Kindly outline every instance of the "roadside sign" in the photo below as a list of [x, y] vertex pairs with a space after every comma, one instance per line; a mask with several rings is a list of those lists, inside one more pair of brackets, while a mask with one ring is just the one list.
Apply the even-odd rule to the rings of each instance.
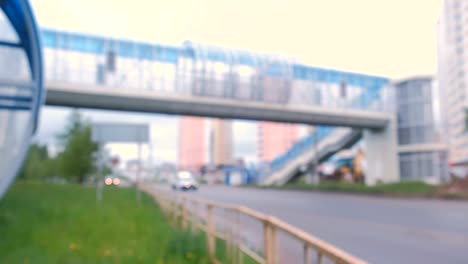
[[92, 125], [92, 137], [93, 141], [101, 143], [105, 143], [109, 142], [116, 143], [149, 143], [149, 128], [148, 124], [133, 124], [111, 123], [96, 123]]

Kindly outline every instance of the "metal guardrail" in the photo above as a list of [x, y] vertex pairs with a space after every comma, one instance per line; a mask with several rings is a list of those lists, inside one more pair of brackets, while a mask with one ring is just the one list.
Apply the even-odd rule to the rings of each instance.
[[[208, 252], [213, 263], [223, 263], [216, 255], [217, 246], [216, 239], [220, 239], [226, 242], [226, 258], [224, 263], [243, 263], [246, 255], [258, 263], [270, 264], [287, 263], [302, 263], [307, 264], [314, 263], [365, 264], [366, 262], [343, 251], [330, 244], [319, 239], [275, 217], [260, 213], [247, 207], [224, 203], [215, 202], [200, 198], [154, 188], [140, 187], [153, 197], [173, 223], [179, 225], [184, 230], [190, 227], [206, 234]], [[242, 222], [240, 218], [249, 218], [261, 224], [262, 249], [253, 249], [241, 234], [247, 232], [253, 238], [257, 237], [253, 230]], [[285, 255], [280, 258], [278, 245], [279, 239], [286, 239], [286, 235], [300, 243], [300, 256]], [[285, 246], [294, 244], [285, 242]], [[315, 261], [313, 261], [313, 252], [315, 252]], [[296, 257], [296, 261], [292, 261], [292, 257]]]

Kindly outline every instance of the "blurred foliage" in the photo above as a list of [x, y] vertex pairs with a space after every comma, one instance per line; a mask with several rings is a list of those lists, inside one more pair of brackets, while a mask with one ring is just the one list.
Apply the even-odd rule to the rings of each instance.
[[95, 171], [95, 158], [94, 153], [96, 153], [98, 149], [98, 145], [92, 141], [92, 134], [90, 122], [85, 121], [78, 111], [74, 110], [69, 117], [65, 132], [58, 137], [63, 146], [63, 151], [57, 156], [61, 176], [73, 180], [83, 183], [88, 176]]
[[101, 174], [105, 176], [112, 174], [113, 172], [110, 166], [105, 165], [101, 170]]
[[169, 261], [174, 256], [178, 256], [184, 261], [188, 263], [211, 263], [208, 254], [207, 256], [206, 237], [201, 233], [193, 233], [188, 231], [186, 232], [180, 230], [175, 232], [169, 241], [168, 245], [168, 249], [165, 257], [165, 261]]
[[468, 130], [468, 108], [466, 109], [465, 110], [465, 130]]
[[57, 164], [56, 160], [49, 157], [48, 151], [46, 146], [36, 145], [38, 144], [33, 144], [29, 149], [29, 151], [25, 159], [23, 166], [20, 171], [18, 177], [21, 179], [27, 179], [31, 180], [43, 179], [55, 176], [57, 172]]
[[[94, 153], [98, 150], [98, 145], [92, 141], [91, 126], [88, 122], [83, 119], [79, 112], [75, 110], [70, 114], [66, 128], [64, 133], [59, 135], [58, 138], [63, 150], [55, 157], [51, 157], [48, 152], [47, 147], [35, 144], [31, 146], [19, 174], [19, 179], [36, 180], [40, 180], [51, 179], [55, 177], [60, 177], [72, 181], [83, 183], [87, 177], [95, 171], [95, 157]], [[110, 169], [109, 167], [103, 173], [109, 173]]]
[[384, 195], [416, 196], [431, 196], [437, 188], [437, 186], [432, 185], [419, 181], [402, 181], [397, 183], [379, 184], [372, 186], [367, 186], [363, 184], [339, 182], [322, 182], [316, 185], [303, 183], [300, 182], [296, 183], [287, 184], [280, 186], [261, 186], [261, 188], [269, 188], [282, 189], [299, 190], [324, 191], [354, 193]]
[[280, 186], [276, 185], [266, 186], [250, 185], [246, 185], [246, 187], [252, 187], [274, 189], [294, 190], [334, 192], [349, 193], [375, 195], [402, 197], [419, 197], [445, 199], [457, 199], [459, 200], [468, 199], [468, 178], [464, 179], [457, 179], [450, 182], [438, 185], [433, 185], [425, 183], [421, 181], [403, 181], [395, 183], [378, 184], [374, 186], [368, 186], [356, 183], [334, 182], [322, 182], [316, 185], [308, 184], [301, 182], [285, 184]]

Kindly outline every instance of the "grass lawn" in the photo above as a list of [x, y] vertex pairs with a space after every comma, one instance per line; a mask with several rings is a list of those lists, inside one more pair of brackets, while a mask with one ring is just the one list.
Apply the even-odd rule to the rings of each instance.
[[317, 185], [314, 185], [302, 183], [293, 183], [280, 186], [263, 186], [259, 188], [285, 189], [296, 190], [325, 191], [340, 192], [350, 193], [369, 194], [377, 195], [400, 196], [429, 197], [434, 195], [438, 187], [421, 182], [411, 181], [401, 181], [403, 182], [388, 184], [381, 184], [374, 186], [366, 186], [362, 184], [358, 184], [334, 182], [323, 182]]
[[203, 237], [178, 232], [171, 227], [151, 198], [144, 193], [140, 207], [136, 205], [134, 190], [129, 188], [105, 188], [102, 205], [96, 205], [95, 188], [76, 185], [63, 185], [19, 182], [14, 185], [0, 202], [0, 263], [113, 263], [209, 263]]

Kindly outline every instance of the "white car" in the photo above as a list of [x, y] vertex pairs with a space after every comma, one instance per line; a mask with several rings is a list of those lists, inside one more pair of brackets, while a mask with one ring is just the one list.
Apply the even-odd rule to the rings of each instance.
[[196, 190], [200, 187], [199, 186], [197, 182], [191, 173], [187, 171], [181, 171], [174, 177], [171, 183], [172, 189], [177, 190]]

